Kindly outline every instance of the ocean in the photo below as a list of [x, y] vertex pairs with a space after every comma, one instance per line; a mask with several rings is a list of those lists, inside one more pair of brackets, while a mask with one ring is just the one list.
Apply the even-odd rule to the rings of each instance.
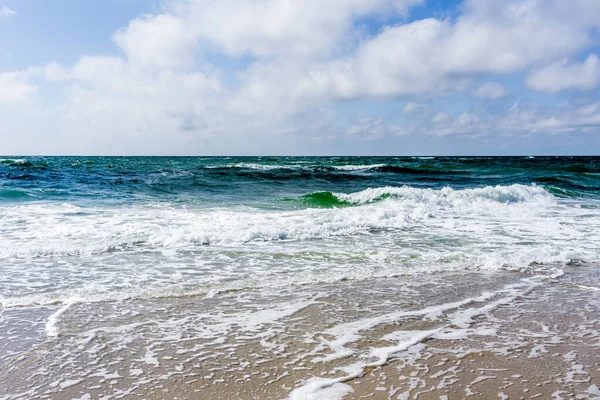
[[[497, 342], [482, 340], [472, 351], [506, 352], [510, 346], [534, 346], [532, 328], [516, 343], [514, 335], [502, 341], [499, 331], [533, 314], [527, 307], [557, 307], [574, 298], [586, 300], [573, 314], [599, 306], [600, 283], [600, 157], [16, 157], [0, 156], [0, 399], [57, 398], [247, 398], [336, 399], [358, 393], [361, 377], [401, 360], [404, 367], [422, 365], [430, 341], [446, 342], [493, 336]], [[402, 390], [397, 382], [395, 396], [417, 390], [408, 377]], [[597, 338], [599, 327], [591, 320], [588, 334]], [[393, 389], [382, 384], [373, 388], [389, 395]], [[556, 334], [574, 335], [566, 328]]]

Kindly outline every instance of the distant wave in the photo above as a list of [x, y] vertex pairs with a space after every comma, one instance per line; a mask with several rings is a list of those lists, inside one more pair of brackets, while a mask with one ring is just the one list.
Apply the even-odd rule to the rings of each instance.
[[341, 171], [355, 171], [374, 170], [386, 166], [386, 164], [358, 165], [351, 165], [353, 164], [343, 165], [317, 164], [281, 164], [277, 165], [271, 164], [243, 163], [234, 163], [236, 164], [216, 165], [211, 165], [204, 167], [207, 169], [244, 169], [262, 171], [287, 170], [318, 171], [328, 170], [332, 171], [336, 170]]
[[34, 164], [32, 163], [26, 159], [0, 159], [0, 164], [5, 164], [11, 166], [31, 166]]
[[334, 169], [344, 171], [355, 171], [374, 170], [378, 170], [381, 168], [386, 167], [386, 164], [373, 164], [371, 165], [347, 165], [333, 166]]

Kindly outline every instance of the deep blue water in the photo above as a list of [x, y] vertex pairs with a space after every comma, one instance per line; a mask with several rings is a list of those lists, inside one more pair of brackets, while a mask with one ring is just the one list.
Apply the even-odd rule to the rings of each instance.
[[[280, 201], [317, 192], [354, 193], [368, 188], [405, 186], [438, 189], [445, 187], [459, 189], [518, 184], [542, 186], [557, 197], [598, 197], [600, 190], [600, 157], [330, 157], [16, 157], [2, 156], [0, 160], [0, 202], [41, 201], [110, 202], [126, 202], [163, 201], [212, 205], [217, 204], [248, 204], [277, 207], [300, 206], [308, 202]], [[309, 203], [313, 206], [336, 206], [326, 200], [321, 204], [318, 198]]]

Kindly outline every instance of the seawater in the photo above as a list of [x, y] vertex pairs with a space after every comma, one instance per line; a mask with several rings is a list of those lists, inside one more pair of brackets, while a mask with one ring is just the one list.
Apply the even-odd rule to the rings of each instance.
[[[272, 339], [289, 333], [303, 309], [321, 308], [321, 313], [309, 313], [311, 324], [302, 327], [316, 346], [295, 350], [317, 362], [335, 362], [352, 354], [369, 356], [347, 347], [375, 327], [407, 318], [432, 316], [472, 304], [505, 301], [571, 269], [600, 262], [600, 157], [57, 157], [4, 157], [0, 157], [0, 333], [7, 351], [0, 359], [6, 374], [23, 374], [16, 359], [31, 357], [53, 345], [57, 352], [34, 372], [40, 374], [58, 362], [70, 364], [71, 379], [23, 384], [24, 397], [79, 387], [79, 394], [102, 393], [117, 396], [127, 392], [124, 385], [93, 391], [85, 386], [99, 369], [112, 375], [109, 361], [87, 370], [76, 349], [85, 349], [91, 357], [107, 354], [127, 364], [127, 371], [118, 375], [153, 381], [166, 377], [163, 366], [179, 354], [227, 354], [218, 344], [239, 336], [264, 341], [260, 349], [275, 352], [284, 344]], [[364, 296], [362, 304], [342, 308], [335, 297]], [[307, 384], [295, 394], [324, 389], [303, 377]], [[371, 364], [362, 362], [346, 368], [350, 375]], [[20, 398], [13, 385], [6, 398]], [[424, 336], [440, 334], [435, 330], [420, 331]], [[129, 345], [135, 354], [121, 354]], [[174, 351], [163, 351], [167, 341]]]

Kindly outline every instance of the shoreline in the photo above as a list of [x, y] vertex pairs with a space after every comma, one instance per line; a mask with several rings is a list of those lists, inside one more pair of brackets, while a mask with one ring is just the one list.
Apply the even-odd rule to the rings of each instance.
[[[598, 267], [570, 267], [560, 279], [517, 273], [467, 272], [355, 281], [295, 288], [268, 296], [260, 293], [229, 293], [211, 298], [189, 298], [165, 300], [72, 305], [53, 320], [58, 336], [46, 338], [45, 323], [56, 311], [37, 316], [38, 338], [19, 346], [6, 347], [0, 359], [0, 399], [20, 399], [45, 396], [49, 398], [127, 398], [134, 395], [146, 398], [334, 399], [385, 398], [403, 399], [514, 398], [574, 398], [591, 399], [600, 397], [600, 300]], [[22, 309], [15, 321], [23, 321], [26, 314]], [[27, 336], [25, 324], [21, 336]], [[3, 309], [3, 319], [10, 313]]]

